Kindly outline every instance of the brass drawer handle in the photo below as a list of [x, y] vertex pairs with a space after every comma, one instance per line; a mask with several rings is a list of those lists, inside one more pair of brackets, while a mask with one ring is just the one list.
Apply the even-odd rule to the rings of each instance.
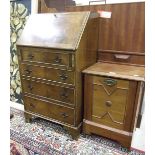
[[30, 54], [29, 53], [28, 58], [32, 60], [34, 57], [34, 55]]
[[64, 73], [63, 73], [59, 75], [59, 76], [61, 80], [65, 80], [69, 77]]
[[111, 107], [112, 103], [111, 101], [106, 101], [105, 103], [107, 107]]
[[62, 113], [60, 113], [63, 118], [69, 117], [69, 115], [64, 112]]
[[117, 84], [117, 81], [113, 79], [106, 79], [102, 82], [105, 84], [109, 86], [113, 86]]
[[69, 95], [65, 92], [61, 92], [60, 95], [60, 96], [62, 99], [66, 99], [68, 96]]
[[23, 70], [25, 71], [27, 75], [30, 75], [32, 71], [32, 70], [27, 69]]
[[33, 87], [32, 85], [28, 85], [29, 90], [32, 91]]
[[55, 60], [54, 58], [54, 62], [60, 64], [62, 60], [59, 56], [56, 56]]
[[122, 55], [118, 54], [115, 54], [114, 57], [116, 60], [121, 60], [119, 61], [124, 60], [129, 60], [130, 56], [131, 55], [124, 55], [120, 54]]
[[35, 105], [31, 103], [30, 102], [30, 107], [35, 108]]

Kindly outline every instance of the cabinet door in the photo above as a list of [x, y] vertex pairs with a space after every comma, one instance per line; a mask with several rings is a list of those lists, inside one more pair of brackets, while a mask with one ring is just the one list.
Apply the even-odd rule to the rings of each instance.
[[92, 78], [91, 79], [91, 84], [90, 82], [87, 84], [91, 85], [92, 93], [92, 103], [89, 102], [91, 107], [92, 107], [91, 112], [91, 117], [90, 119], [94, 122], [111, 127], [115, 128], [129, 131], [130, 129], [132, 118], [133, 108], [135, 100], [137, 82], [113, 78], [97, 76], [88, 76], [88, 79]]

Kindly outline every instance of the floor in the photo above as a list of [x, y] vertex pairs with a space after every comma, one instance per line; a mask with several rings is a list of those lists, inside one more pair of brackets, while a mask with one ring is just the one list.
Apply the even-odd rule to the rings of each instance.
[[[145, 152], [145, 124], [144, 120], [145, 122], [144, 116], [145, 118], [145, 114], [144, 112], [142, 119], [141, 126], [140, 128], [136, 128], [136, 129], [133, 136], [132, 143], [131, 147], [135, 149], [139, 150], [143, 152]], [[18, 109], [25, 111], [24, 110], [24, 106], [20, 104], [16, 103], [10, 101], [10, 106], [15, 108]]]

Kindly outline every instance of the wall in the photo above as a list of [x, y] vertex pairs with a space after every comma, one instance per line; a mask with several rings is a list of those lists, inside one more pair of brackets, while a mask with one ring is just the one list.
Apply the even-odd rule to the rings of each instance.
[[31, 14], [36, 13], [38, 13], [38, 0], [30, 0], [32, 1], [31, 6]]
[[[146, 0], [106, 0], [107, 5], [108, 4], [122, 3], [126, 3], [137, 2], [143, 2]], [[76, 4], [79, 5], [89, 5], [89, 1], [96, 1], [94, 0], [75, 0]], [[104, 1], [102, 2], [95, 2], [91, 3], [94, 5], [95, 4], [104, 4], [105, 2]]]
[[143, 101], [142, 112], [141, 110], [142, 116], [142, 118], [140, 128], [136, 128], [134, 133], [133, 136], [132, 143], [132, 147], [137, 149], [140, 150], [145, 151], [145, 110], [144, 112], [145, 98]]
[[21, 84], [19, 74], [18, 64], [17, 55], [16, 42], [22, 31], [25, 25], [27, 19], [31, 11], [31, 0], [16, 0], [14, 1], [10, 1], [10, 100], [14, 102], [21, 103], [22, 105], [21, 88]]

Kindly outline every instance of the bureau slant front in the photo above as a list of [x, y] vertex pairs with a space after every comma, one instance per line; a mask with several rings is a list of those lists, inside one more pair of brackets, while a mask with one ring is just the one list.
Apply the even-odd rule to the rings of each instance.
[[30, 121], [33, 115], [39, 117], [55, 122], [64, 126], [74, 138], [78, 137], [81, 129], [83, 113], [83, 88], [83, 84], [81, 71], [87, 67], [95, 63], [96, 61], [98, 30], [98, 13], [82, 12], [71, 12], [69, 13], [59, 13], [37, 14], [30, 16], [24, 29], [17, 43], [19, 65], [22, 88], [25, 116], [26, 121]]

